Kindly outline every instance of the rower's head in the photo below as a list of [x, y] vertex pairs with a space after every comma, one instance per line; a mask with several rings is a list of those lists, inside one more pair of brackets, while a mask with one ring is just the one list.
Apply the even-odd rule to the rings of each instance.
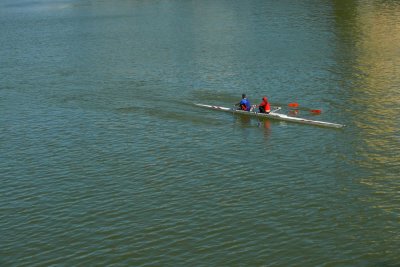
[[242, 96], [243, 99], [246, 98], [246, 94], [243, 93]]
[[268, 101], [268, 99], [265, 95], [262, 99], [263, 100], [266, 102]]

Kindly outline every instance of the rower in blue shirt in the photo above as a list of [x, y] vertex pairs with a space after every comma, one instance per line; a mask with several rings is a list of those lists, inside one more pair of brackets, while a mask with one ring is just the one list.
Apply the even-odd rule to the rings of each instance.
[[250, 111], [251, 107], [250, 101], [246, 98], [246, 94], [242, 94], [242, 100], [238, 103], [239, 107], [239, 109], [246, 111]]

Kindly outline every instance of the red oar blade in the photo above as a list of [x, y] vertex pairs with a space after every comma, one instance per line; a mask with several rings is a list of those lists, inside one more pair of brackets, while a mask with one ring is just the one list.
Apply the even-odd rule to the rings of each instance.
[[311, 113], [317, 115], [321, 114], [322, 112], [322, 110], [317, 109], [314, 109], [310, 110]]
[[[313, 114], [316, 115], [318, 115], [322, 113], [322, 110], [318, 109], [312, 109], [310, 110], [307, 108], [301, 108], [307, 110], [308, 110]], [[299, 108], [299, 104], [296, 102], [291, 102], [293, 103], [289, 103], [288, 106], [288, 107], [293, 109], [297, 109]]]

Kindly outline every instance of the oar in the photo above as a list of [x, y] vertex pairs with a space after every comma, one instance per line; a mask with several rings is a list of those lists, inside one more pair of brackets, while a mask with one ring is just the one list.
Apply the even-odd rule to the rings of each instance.
[[314, 109], [310, 110], [310, 112], [316, 115], [322, 114], [321, 113], [322, 111], [318, 109]]
[[[322, 110], [318, 109], [310, 109], [312, 110], [308, 110], [313, 114], [318, 115], [322, 113]], [[290, 103], [289, 102], [288, 107], [293, 108], [297, 108], [295, 109], [299, 108], [299, 104], [296, 102], [291, 102], [293, 103]]]
[[252, 105], [251, 110], [253, 110], [254, 113], [258, 121], [257, 126], [260, 127], [261, 123], [259, 117], [258, 116], [258, 112], [256, 111], [257, 105]]
[[282, 107], [276, 106], [278, 107], [274, 107], [274, 109], [270, 111], [270, 113], [274, 113], [282, 109], [280, 108]]

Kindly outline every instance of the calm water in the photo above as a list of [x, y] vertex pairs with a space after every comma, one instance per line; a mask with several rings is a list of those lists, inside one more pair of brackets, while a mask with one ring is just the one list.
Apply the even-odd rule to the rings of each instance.
[[[400, 3], [396, 1], [293, 1], [254, 0], [246, 1], [119, 0], [114, 1], [70, 0], [58, 1], [1, 0], [0, 8], [0, 266], [365, 266], [400, 266]], [[346, 129], [338, 130], [265, 120], [259, 128], [256, 120], [198, 108], [192, 103], [208, 103], [227, 106], [237, 103], [243, 91], [255, 105], [265, 95], [285, 112], [287, 103], [297, 101], [301, 104], [300, 115], [311, 118], [307, 109], [316, 108], [324, 110], [316, 119], [346, 124]]]

